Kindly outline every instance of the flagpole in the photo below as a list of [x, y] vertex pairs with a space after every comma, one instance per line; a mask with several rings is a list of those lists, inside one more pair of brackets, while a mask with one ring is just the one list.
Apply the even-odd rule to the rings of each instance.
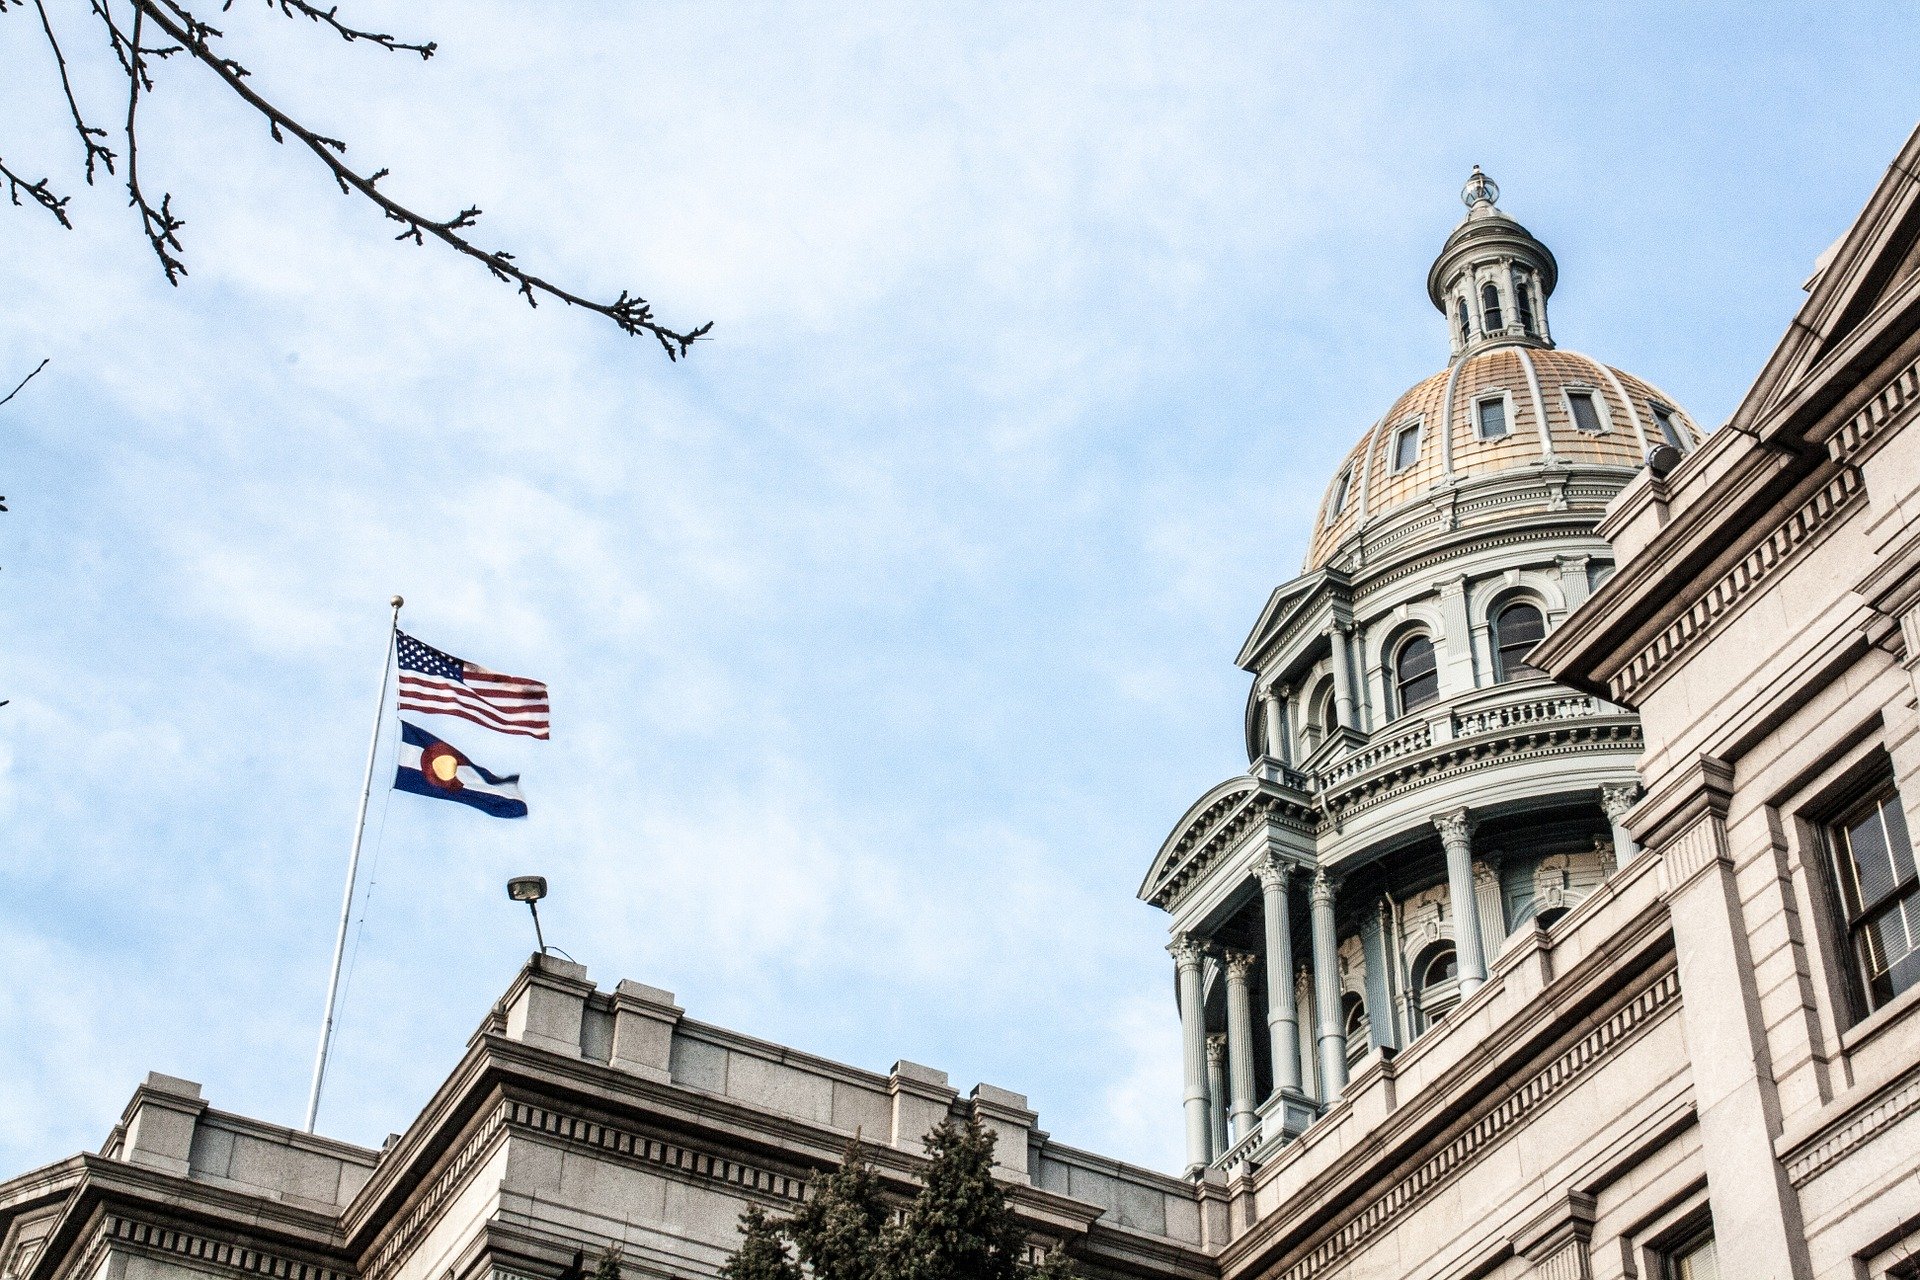
[[314, 1133], [334, 1022], [336, 1000], [371, 791], [397, 632], [398, 613], [404, 602], [400, 595], [392, 596], [389, 631], [384, 652], [379, 696], [373, 732], [369, 747], [347, 872], [345, 889], [327, 989], [323, 1022], [315, 1061], [305, 1127], [308, 1133]]

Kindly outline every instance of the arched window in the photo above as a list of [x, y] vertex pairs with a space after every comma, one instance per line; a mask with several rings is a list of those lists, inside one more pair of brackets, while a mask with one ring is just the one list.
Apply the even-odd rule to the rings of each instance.
[[1530, 293], [1529, 278], [1526, 273], [1517, 271], [1513, 275], [1512, 282], [1517, 316], [1525, 333], [1531, 336], [1535, 334], [1535, 321]]
[[1448, 944], [1431, 949], [1422, 959], [1416, 981], [1417, 989], [1425, 993], [1447, 982], [1457, 979], [1457, 958], [1453, 947]]
[[1481, 306], [1484, 332], [1495, 332], [1504, 327], [1498, 291], [1495, 285], [1490, 282], [1483, 286], [1481, 293]]
[[1431, 639], [1423, 634], [1414, 636], [1402, 644], [1394, 658], [1395, 690], [1399, 709], [1403, 714], [1437, 698], [1439, 692], [1436, 655]]
[[1342, 1018], [1346, 1041], [1347, 1056], [1350, 1066], [1356, 1063], [1372, 1049], [1370, 1026], [1363, 998], [1358, 994], [1349, 992], [1342, 996]]
[[1496, 676], [1499, 681], [1509, 681], [1540, 674], [1537, 669], [1529, 665], [1526, 660], [1531, 651], [1544, 637], [1544, 621], [1540, 610], [1531, 603], [1522, 601], [1505, 605], [1496, 615], [1494, 630], [1496, 650]]
[[1460, 341], [1464, 344], [1470, 341], [1471, 334], [1469, 306], [1466, 299], [1463, 295], [1457, 302], [1457, 319]]
[[1423, 1027], [1430, 1027], [1448, 1013], [1459, 1001], [1458, 970], [1455, 950], [1451, 943], [1438, 943], [1431, 947], [1417, 959], [1413, 969], [1415, 998]]

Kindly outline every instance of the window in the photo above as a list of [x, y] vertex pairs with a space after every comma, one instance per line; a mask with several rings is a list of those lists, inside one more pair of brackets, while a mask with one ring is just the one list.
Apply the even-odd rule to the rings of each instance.
[[1687, 438], [1674, 419], [1674, 412], [1670, 407], [1657, 402], [1650, 402], [1649, 406], [1666, 443], [1683, 452], [1687, 449]]
[[1595, 400], [1595, 393], [1590, 390], [1568, 390], [1566, 394], [1575, 427], [1580, 431], [1591, 434], [1600, 434], [1606, 430]]
[[1394, 436], [1392, 470], [1397, 473], [1410, 468], [1418, 458], [1420, 445], [1421, 427], [1419, 421], [1402, 426]]
[[1526, 660], [1531, 651], [1544, 637], [1544, 621], [1540, 610], [1531, 603], [1514, 602], [1498, 610], [1494, 626], [1496, 669], [1496, 678], [1501, 681], [1510, 681], [1540, 674], [1538, 670], [1528, 664]]
[[1464, 344], [1470, 340], [1471, 336], [1469, 307], [1466, 299], [1463, 295], [1457, 302], [1457, 322], [1460, 341]]
[[1505, 396], [1500, 396], [1477, 401], [1477, 428], [1479, 437], [1485, 441], [1507, 436], [1508, 430]]
[[1483, 286], [1481, 293], [1481, 307], [1483, 315], [1483, 331], [1494, 332], [1504, 328], [1498, 292], [1495, 284], [1489, 283]]
[[1430, 1027], [1446, 1015], [1459, 1001], [1457, 958], [1451, 943], [1439, 943], [1420, 956], [1414, 967], [1414, 985], [1417, 1003], [1423, 1025]]
[[1515, 272], [1513, 279], [1513, 286], [1516, 313], [1523, 329], [1530, 336], [1535, 334], [1535, 324], [1528, 277], [1524, 272]]
[[1898, 793], [1889, 781], [1827, 829], [1828, 839], [1854, 959], [1856, 979], [1869, 1009], [1877, 1008], [1920, 983], [1920, 881]]
[[1710, 1231], [1689, 1241], [1668, 1253], [1665, 1280], [1720, 1280], [1714, 1239]]
[[1349, 992], [1342, 996], [1343, 1025], [1346, 1041], [1347, 1056], [1350, 1068], [1372, 1049], [1370, 1026], [1363, 999], [1360, 995]]
[[1394, 664], [1396, 692], [1400, 711], [1406, 713], [1437, 698], [1439, 693], [1436, 656], [1432, 640], [1424, 635], [1416, 635], [1404, 643], [1397, 652]]
[[1328, 518], [1332, 519], [1340, 515], [1344, 509], [1348, 493], [1351, 471], [1346, 469], [1335, 480], [1328, 508]]

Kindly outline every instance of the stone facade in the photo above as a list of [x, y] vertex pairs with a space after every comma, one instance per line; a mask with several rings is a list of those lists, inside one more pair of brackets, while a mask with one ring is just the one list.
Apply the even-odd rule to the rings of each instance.
[[1197, 800], [1157, 853], [1140, 895], [1169, 913], [1185, 1076], [1186, 1169], [1172, 1177], [1053, 1143], [1021, 1095], [983, 1083], [962, 1096], [941, 1071], [904, 1062], [875, 1074], [688, 1019], [669, 993], [629, 981], [599, 991], [579, 965], [536, 955], [470, 1039], [466, 1055], [407, 1131], [370, 1150], [213, 1110], [194, 1083], [150, 1075], [101, 1149], [0, 1182], [0, 1280], [573, 1280], [592, 1251], [618, 1243], [630, 1277], [713, 1276], [748, 1205], [784, 1212], [853, 1137], [902, 1196], [922, 1170], [921, 1137], [939, 1120], [975, 1116], [998, 1136], [999, 1175], [1038, 1250], [1065, 1249], [1094, 1280], [1910, 1279], [1920, 1243], [1920, 951], [1920, 904], [1906, 814], [1920, 793], [1920, 429], [1920, 132], [1809, 286], [1810, 299], [1729, 427], [1709, 436], [1647, 383], [1554, 346], [1545, 311], [1559, 268], [1477, 170], [1428, 286], [1449, 327], [1451, 360], [1369, 431], [1330, 487], [1304, 574], [1274, 591], [1238, 658], [1253, 679], [1245, 726], [1251, 767]]

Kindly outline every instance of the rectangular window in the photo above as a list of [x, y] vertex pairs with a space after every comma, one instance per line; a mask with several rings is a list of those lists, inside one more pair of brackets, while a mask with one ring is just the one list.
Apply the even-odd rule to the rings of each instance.
[[1692, 1240], [1669, 1255], [1666, 1280], [1720, 1280], [1715, 1243], [1712, 1235], [1708, 1234]]
[[1479, 401], [1477, 406], [1478, 412], [1478, 433], [1480, 438], [1489, 440], [1504, 437], [1508, 432], [1506, 409], [1504, 397], [1497, 397]]
[[1920, 881], [1898, 793], [1889, 782], [1827, 829], [1827, 834], [1857, 978], [1869, 1011], [1920, 984]]
[[1566, 393], [1570, 405], [1575, 428], [1588, 434], [1601, 434], [1604, 430], [1604, 426], [1594, 399], [1594, 393], [1586, 390], [1570, 390]]
[[1649, 406], [1666, 443], [1683, 452], [1687, 451], [1687, 442], [1685, 436], [1674, 421], [1672, 409], [1657, 402], [1651, 402]]
[[1398, 472], [1408, 469], [1417, 461], [1420, 445], [1421, 426], [1416, 422], [1402, 427], [1395, 435], [1393, 447], [1393, 471]]

